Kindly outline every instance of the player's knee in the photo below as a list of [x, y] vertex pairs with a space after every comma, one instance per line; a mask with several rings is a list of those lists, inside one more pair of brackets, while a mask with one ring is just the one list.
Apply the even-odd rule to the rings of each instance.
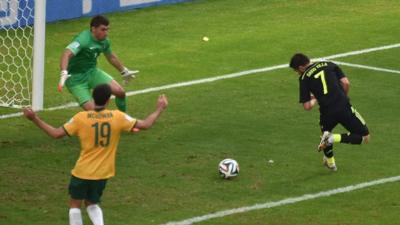
[[90, 201], [86, 200], [85, 199], [84, 203], [86, 207], [87, 207], [91, 205], [95, 205], [97, 204]]
[[82, 200], [70, 199], [70, 200], [69, 204], [70, 208], [81, 208], [82, 202]]
[[126, 94], [125, 95], [125, 91], [122, 87], [118, 86], [117, 88], [116, 86], [113, 92], [114, 92], [113, 94], [117, 97], [121, 98], [125, 98]]
[[84, 103], [82, 106], [85, 111], [94, 110], [95, 106], [93, 102], [89, 101], [89, 102]]
[[365, 136], [363, 136], [363, 143], [367, 144], [368, 143], [370, 139], [370, 135], [369, 134]]

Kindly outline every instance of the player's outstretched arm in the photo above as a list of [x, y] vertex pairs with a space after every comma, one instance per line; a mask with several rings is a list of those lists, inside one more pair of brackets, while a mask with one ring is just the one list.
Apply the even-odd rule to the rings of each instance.
[[23, 110], [24, 116], [30, 120], [37, 126], [50, 136], [57, 139], [63, 137], [67, 135], [65, 131], [62, 127], [58, 128], [54, 128], [54, 127], [48, 124], [39, 118], [35, 112], [30, 108], [24, 108]]
[[124, 66], [117, 56], [113, 53], [109, 53], [111, 54], [105, 54], [107, 61], [117, 69], [121, 74], [123, 78], [124, 82], [125, 85], [129, 83], [130, 80], [135, 78], [135, 74], [136, 74], [140, 71], [136, 70], [130, 70]]
[[122, 63], [119, 59], [114, 53], [109, 53], [111, 54], [105, 54], [105, 56], [108, 62], [112, 65], [120, 72], [122, 72], [124, 69], [124, 67]]
[[146, 119], [137, 121], [134, 128], [145, 129], [149, 129], [159, 117], [163, 111], [167, 108], [168, 104], [168, 100], [166, 96], [163, 94], [159, 96], [157, 103], [157, 107], [155, 111], [149, 115], [148, 115]]
[[68, 79], [70, 75], [69, 75], [67, 70], [69, 61], [73, 56], [74, 55], [72, 51], [68, 49], [66, 49], [62, 55], [60, 61], [60, 78], [58, 86], [58, 91], [61, 92], [66, 80]]

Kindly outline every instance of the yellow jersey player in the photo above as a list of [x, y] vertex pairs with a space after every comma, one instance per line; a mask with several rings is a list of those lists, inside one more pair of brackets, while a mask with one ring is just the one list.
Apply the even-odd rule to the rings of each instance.
[[143, 120], [137, 120], [118, 110], [109, 110], [105, 108], [109, 102], [112, 91], [108, 84], [103, 84], [95, 87], [92, 94], [95, 105], [95, 110], [79, 112], [71, 119], [61, 127], [55, 128], [42, 120], [29, 107], [23, 110], [25, 116], [46, 133], [53, 138], [60, 138], [66, 136], [78, 136], [81, 144], [81, 152], [75, 166], [71, 172], [72, 175], [69, 186], [70, 202], [69, 220], [71, 225], [82, 225], [81, 206], [84, 201], [89, 216], [94, 225], [103, 225], [103, 214], [99, 205], [102, 194], [106, 184], [107, 180], [115, 175], [115, 158], [121, 132], [132, 132], [134, 128], [147, 129], [151, 127], [168, 105], [168, 101], [165, 95], [161, 95], [158, 99], [156, 110], [150, 114]]

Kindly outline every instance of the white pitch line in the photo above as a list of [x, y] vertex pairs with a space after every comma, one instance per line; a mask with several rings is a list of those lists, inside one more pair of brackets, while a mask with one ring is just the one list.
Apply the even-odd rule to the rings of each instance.
[[127, 95], [129, 96], [158, 91], [163, 90], [171, 89], [181, 87], [190, 86], [194, 85], [199, 84], [214, 82], [219, 80], [235, 78], [238, 77], [252, 74], [264, 72], [271, 71], [288, 67], [288, 64], [280, 64], [282, 65], [278, 65], [269, 67], [244, 71], [230, 74], [213, 77], [196, 80], [185, 82], [183, 82], [172, 84], [156, 87], [146, 89], [142, 90], [128, 92]]
[[383, 68], [377, 67], [368, 66], [359, 64], [348, 63], [339, 61], [331, 61], [339, 65], [342, 65], [352, 67], [358, 68], [371, 70], [383, 72], [395, 73], [400, 74], [400, 70], [396, 70]]
[[389, 49], [396, 48], [400, 47], [400, 43], [396, 43], [396, 44], [389, 45], [372, 48], [355, 51], [333, 55], [327, 57], [323, 57], [323, 59], [329, 60], [332, 59], [345, 57], [357, 55], [368, 53], [372, 52], [385, 50]]
[[265, 209], [277, 207], [296, 203], [300, 202], [334, 195], [353, 191], [370, 187], [382, 184], [395, 182], [400, 181], [400, 176], [395, 176], [393, 177], [385, 178], [367, 182], [357, 184], [321, 192], [316, 193], [312, 194], [306, 194], [298, 197], [288, 198], [278, 201], [272, 202], [268, 202], [254, 205], [220, 211], [217, 212], [179, 221], [168, 222], [162, 225], [189, 225], [200, 222], [212, 219], [217, 218], [223, 217], [235, 214], [247, 212], [255, 210]]
[[[289, 67], [287, 63], [278, 65], [256, 69], [248, 70], [235, 73], [218, 76], [196, 80], [160, 86], [158, 87], [153, 87], [141, 90], [126, 92], [127, 96], [130, 96], [147, 93], [170, 89], [180, 87], [188, 86], [205, 83], [214, 82], [220, 80], [234, 78], [238, 77], [257, 73], [270, 71]], [[347, 52], [319, 58], [312, 59], [312, 61], [317, 61], [323, 59], [327, 60], [355, 55], [358, 55], [372, 52], [377, 51], [385, 50], [400, 47], [400, 43], [388, 45], [360, 50]], [[53, 107], [44, 109], [43, 111], [51, 111], [61, 109], [69, 108], [79, 106], [75, 103], [71, 102], [64, 105], [58, 106]], [[23, 114], [19, 112], [10, 114], [0, 115], [0, 120], [10, 118], [17, 117]]]

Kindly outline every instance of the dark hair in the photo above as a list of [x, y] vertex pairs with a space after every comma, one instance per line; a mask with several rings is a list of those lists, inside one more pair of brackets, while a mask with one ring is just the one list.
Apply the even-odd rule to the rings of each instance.
[[310, 59], [305, 55], [301, 53], [295, 53], [297, 54], [293, 55], [290, 61], [290, 67], [296, 70], [301, 66], [303, 66], [309, 63], [310, 63]]
[[109, 24], [109, 20], [104, 16], [100, 15], [97, 15], [92, 18], [90, 23], [90, 27], [97, 27], [101, 25], [103, 25], [108, 26]]
[[92, 96], [94, 100], [96, 106], [104, 106], [109, 99], [111, 95], [111, 87], [107, 84], [102, 84], [97, 86], [96, 86], [93, 91]]

